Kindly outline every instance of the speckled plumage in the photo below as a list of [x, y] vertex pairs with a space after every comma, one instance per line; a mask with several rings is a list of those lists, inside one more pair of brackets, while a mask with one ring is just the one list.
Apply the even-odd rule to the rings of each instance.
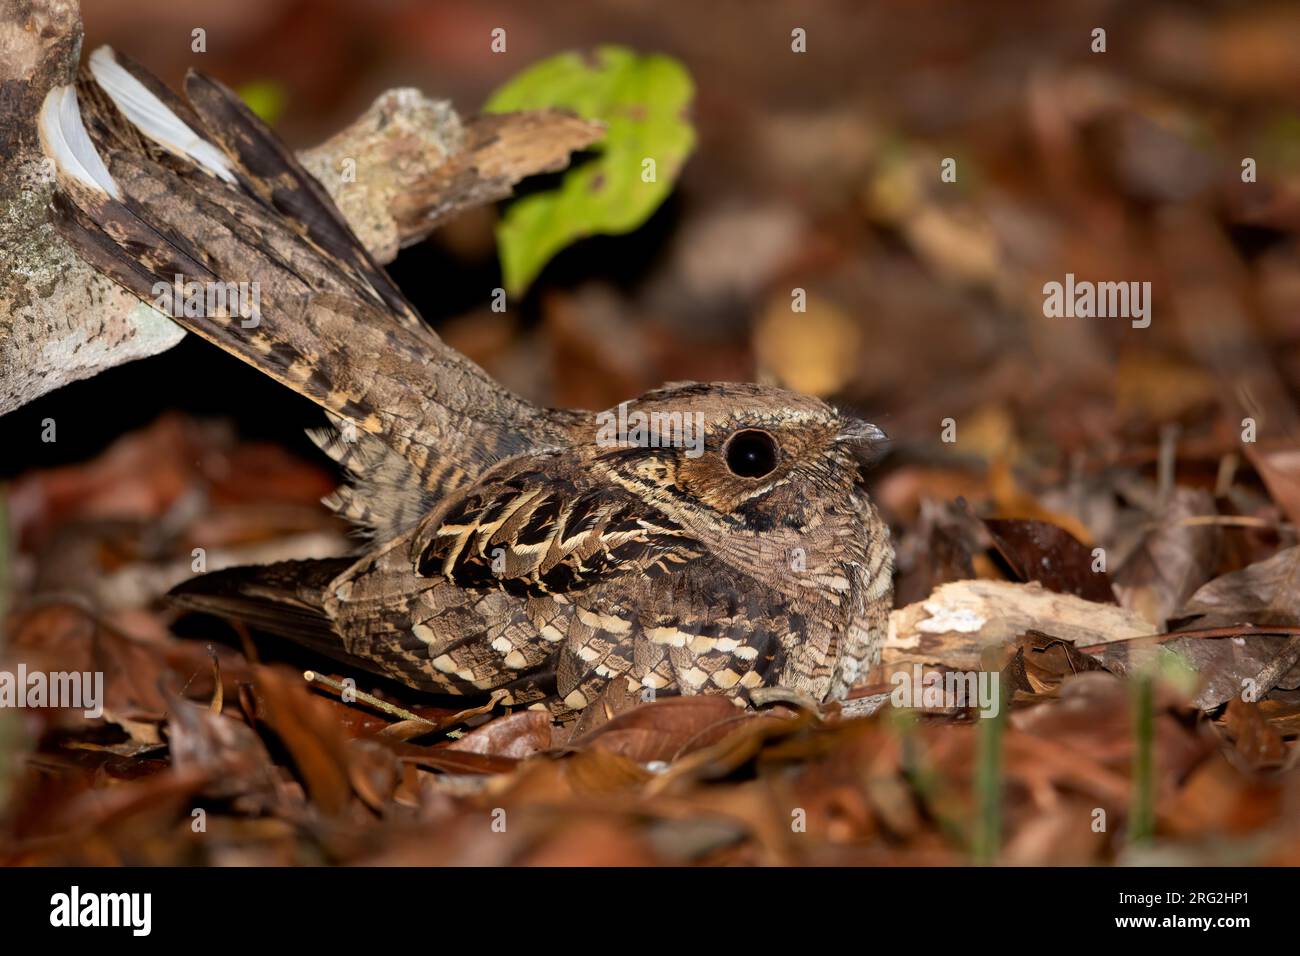
[[[453, 694], [497, 694], [506, 704], [547, 706], [558, 718], [570, 718], [611, 691], [732, 694], [780, 684], [821, 699], [840, 697], [880, 652], [891, 601], [892, 551], [887, 530], [864, 491], [861, 473], [882, 435], [811, 397], [759, 385], [685, 383], [652, 391], [620, 409], [651, 424], [641, 434], [608, 433], [609, 415], [537, 408], [512, 394], [437, 338], [360, 246], [321, 189], [229, 91], [205, 77], [190, 76], [186, 105], [136, 67], [121, 61], [161, 102], [226, 156], [235, 184], [137, 133], [104, 92], [86, 77], [77, 87], [89, 134], [122, 198], [61, 172], [56, 211], [62, 231], [91, 263], [145, 300], [178, 273], [196, 281], [258, 282], [262, 320], [250, 328], [236, 316], [176, 316], [178, 322], [322, 405], [335, 427], [313, 436], [352, 478], [328, 503], [369, 535], [360, 558], [220, 571], [180, 586], [176, 598], [188, 606], [233, 616], [420, 689]], [[757, 433], [773, 458], [762, 475], [734, 471], [726, 443], [740, 432]], [[695, 445], [672, 428], [684, 418], [702, 426]]]

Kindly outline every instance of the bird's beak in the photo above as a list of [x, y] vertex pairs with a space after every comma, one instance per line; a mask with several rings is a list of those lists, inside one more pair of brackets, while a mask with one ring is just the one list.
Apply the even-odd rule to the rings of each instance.
[[843, 418], [841, 432], [836, 436], [835, 441], [846, 444], [861, 464], [870, 464], [879, 460], [888, 448], [889, 438], [881, 428], [874, 424], [856, 418]]

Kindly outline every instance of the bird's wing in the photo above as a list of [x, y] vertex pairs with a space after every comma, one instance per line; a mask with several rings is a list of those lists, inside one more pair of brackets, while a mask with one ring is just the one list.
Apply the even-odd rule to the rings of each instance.
[[522, 596], [564, 594], [631, 573], [654, 579], [704, 555], [702, 547], [674, 521], [625, 489], [593, 476], [569, 448], [536, 449], [502, 461], [446, 501], [418, 526], [411, 542], [411, 560], [416, 571], [426, 577], [441, 577], [462, 587], [503, 591]]
[[500, 589], [468, 588], [413, 572], [407, 559], [408, 538], [358, 560], [295, 561], [218, 571], [191, 579], [172, 590], [171, 599], [181, 607], [239, 620], [350, 665], [429, 693], [480, 697], [496, 690], [507, 705], [542, 705], [564, 720], [598, 700], [610, 683], [622, 679], [629, 692], [738, 694], [778, 680], [801, 623], [790, 609], [758, 601], [750, 582], [706, 559], [693, 561], [636, 589], [613, 579], [562, 595], [525, 597]]
[[612, 679], [623, 678], [630, 689], [690, 693], [738, 693], [770, 682], [782, 673], [788, 649], [802, 629], [792, 608], [760, 592], [745, 573], [719, 563], [684, 530], [636, 496], [596, 478], [573, 462], [571, 450], [535, 450], [506, 460], [441, 505], [413, 533], [361, 561], [334, 582], [325, 604], [353, 654], [382, 659], [407, 683], [433, 682], [459, 693], [506, 690], [508, 703], [544, 702], [556, 715], [568, 716], [594, 701]]
[[[553, 437], [551, 418], [504, 389], [429, 330], [353, 234], [324, 191], [262, 122], [219, 82], [193, 74], [187, 80], [188, 104], [167, 90], [156, 79], [107, 48], [98, 49], [76, 86], [51, 90], [38, 121], [41, 140], [56, 169], [55, 220], [61, 232], [88, 262], [149, 304], [162, 304], [175, 321], [321, 405], [342, 429], [342, 439], [319, 438], [328, 451], [359, 478], [360, 491], [343, 489], [334, 507], [385, 539], [416, 519], [434, 501], [494, 461]], [[222, 307], [215, 297], [237, 292], [242, 310]]]
[[636, 496], [593, 477], [575, 462], [573, 450], [549, 449], [520, 454], [504, 461], [449, 498], [420, 525], [348, 566], [303, 563], [222, 571], [186, 582], [173, 592], [185, 606], [238, 618], [425, 691], [466, 695], [499, 692], [508, 705], [544, 704], [565, 719], [595, 701], [612, 680], [623, 679], [628, 690], [670, 693], [738, 693], [776, 681], [804, 626], [793, 606], [755, 587], [751, 577], [714, 559], [699, 542]]

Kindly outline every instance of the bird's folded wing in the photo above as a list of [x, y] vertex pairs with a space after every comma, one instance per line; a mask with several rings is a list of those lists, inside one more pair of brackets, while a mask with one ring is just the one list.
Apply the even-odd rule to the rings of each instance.
[[441, 577], [462, 587], [489, 590], [498, 589], [527, 597], [578, 591], [629, 573], [652, 579], [704, 556], [704, 549], [681, 526], [634, 494], [593, 476], [567, 447], [527, 451], [498, 463], [470, 485], [448, 498], [417, 527], [411, 543], [411, 564], [423, 577]]
[[350, 564], [297, 563], [217, 572], [180, 585], [173, 594], [185, 606], [233, 617], [425, 691], [463, 695], [500, 694], [507, 705], [543, 704], [564, 719], [596, 700], [615, 679], [631, 692], [739, 693], [776, 680], [802, 627], [794, 607], [764, 596], [743, 573], [714, 560], [698, 542], [633, 495], [593, 478], [574, 463], [571, 449], [528, 452], [503, 461], [474, 484], [454, 494], [416, 528]]

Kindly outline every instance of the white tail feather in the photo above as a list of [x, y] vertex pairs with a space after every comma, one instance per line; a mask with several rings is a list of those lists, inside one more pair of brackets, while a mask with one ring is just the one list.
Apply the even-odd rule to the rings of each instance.
[[118, 200], [123, 197], [90, 139], [82, 121], [75, 90], [71, 85], [51, 88], [44, 100], [38, 122], [39, 133], [45, 154], [54, 161], [63, 173], [97, 192], [103, 192]]
[[170, 152], [189, 159], [219, 178], [231, 184], [236, 182], [227, 157], [216, 147], [198, 135], [154, 94], [116, 60], [113, 50], [106, 45], [94, 50], [89, 59], [89, 67], [96, 81], [125, 117], [148, 138]]

